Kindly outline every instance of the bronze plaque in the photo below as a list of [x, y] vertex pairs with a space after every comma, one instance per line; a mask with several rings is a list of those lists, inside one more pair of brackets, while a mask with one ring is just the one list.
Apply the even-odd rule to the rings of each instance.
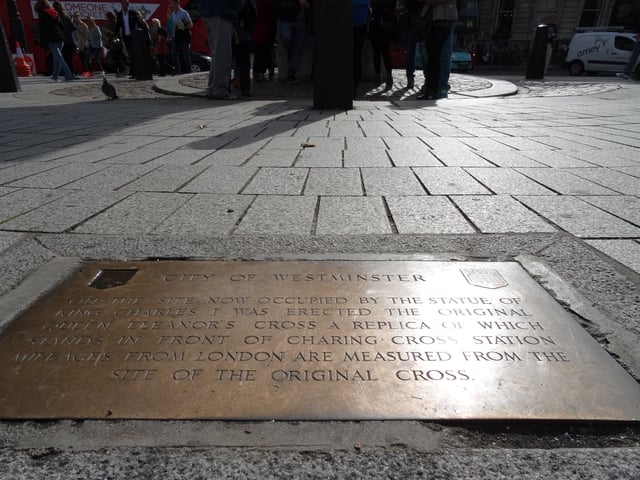
[[163, 261], [124, 263], [92, 262], [5, 328], [0, 337], [0, 418], [290, 419], [485, 419], [638, 420], [640, 416], [640, 387], [517, 263], [386, 261], [334, 261], [230, 262]]

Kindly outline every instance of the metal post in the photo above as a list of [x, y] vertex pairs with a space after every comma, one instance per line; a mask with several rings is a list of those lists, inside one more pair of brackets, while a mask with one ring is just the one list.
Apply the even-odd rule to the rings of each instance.
[[526, 74], [526, 79], [544, 79], [546, 54], [548, 41], [548, 25], [542, 24], [537, 26], [529, 58]]
[[353, 108], [353, 35], [352, 4], [351, 0], [324, 0], [313, 2], [314, 50], [313, 75], [314, 109], [341, 109], [348, 110]]

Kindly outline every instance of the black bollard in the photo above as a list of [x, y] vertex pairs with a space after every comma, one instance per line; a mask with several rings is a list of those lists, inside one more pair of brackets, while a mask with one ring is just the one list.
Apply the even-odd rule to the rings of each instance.
[[529, 58], [526, 74], [526, 79], [540, 80], [544, 78], [545, 63], [548, 40], [548, 25], [542, 24], [537, 26]]
[[353, 108], [353, 37], [352, 4], [351, 0], [324, 0], [313, 2], [314, 50], [313, 73], [313, 83], [314, 109], [339, 109], [348, 110]]
[[134, 30], [133, 35], [134, 48], [135, 52], [133, 60], [135, 63], [135, 72], [136, 80], [152, 80], [153, 78], [152, 74], [153, 70], [150, 48], [150, 39], [148, 33], [141, 29], [138, 28]]
[[4, 72], [0, 76], [0, 92], [16, 92], [20, 91], [19, 83], [14, 62], [11, 55], [5, 33], [1, 23], [0, 24], [0, 72]]

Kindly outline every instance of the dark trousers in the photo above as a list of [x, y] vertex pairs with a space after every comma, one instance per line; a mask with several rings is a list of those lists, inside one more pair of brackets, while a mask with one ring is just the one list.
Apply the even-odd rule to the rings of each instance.
[[134, 42], [133, 35], [126, 35], [128, 36], [123, 36], [123, 40], [129, 57], [130, 66], [129, 67], [129, 75], [135, 77], [135, 55]]
[[233, 43], [233, 56], [235, 60], [235, 64], [237, 71], [235, 76], [239, 78], [242, 95], [249, 96], [251, 91], [250, 66], [251, 45], [249, 42]]
[[425, 93], [428, 95], [436, 95], [438, 92], [442, 66], [441, 62], [443, 51], [443, 47], [449, 38], [451, 31], [450, 26], [439, 25], [438, 22], [434, 22], [430, 30], [430, 35], [425, 40], [426, 49], [428, 58], [426, 72], [427, 75]]
[[362, 78], [363, 68], [363, 63], [362, 56], [367, 33], [367, 24], [363, 26], [353, 28], [353, 75], [354, 97]]

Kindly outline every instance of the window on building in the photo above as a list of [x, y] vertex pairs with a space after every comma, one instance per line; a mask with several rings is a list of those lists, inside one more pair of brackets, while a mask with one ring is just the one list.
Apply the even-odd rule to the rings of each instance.
[[494, 37], [497, 39], [506, 39], [510, 37], [513, 23], [515, 0], [500, 0], [499, 9], [497, 15], [496, 27]]
[[579, 24], [580, 27], [584, 27], [597, 26], [598, 19], [600, 14], [601, 4], [601, 0], [585, 0], [584, 5]]

